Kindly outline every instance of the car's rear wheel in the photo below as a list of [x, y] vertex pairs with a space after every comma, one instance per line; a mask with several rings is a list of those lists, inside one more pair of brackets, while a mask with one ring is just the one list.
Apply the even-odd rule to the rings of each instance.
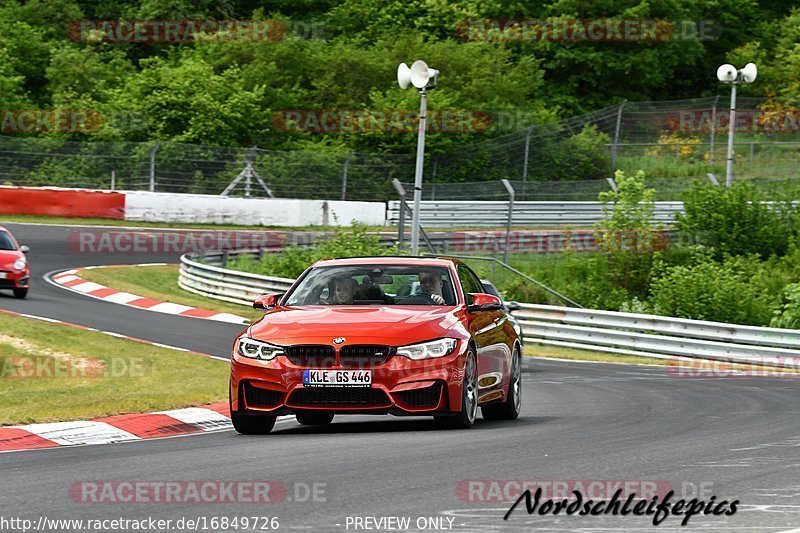
[[16, 298], [22, 299], [26, 298], [29, 289], [27, 288], [15, 288], [14, 290], [13, 288], [13, 293]]
[[251, 435], [259, 435], [268, 434], [274, 427], [276, 420], [276, 416], [254, 415], [243, 415], [236, 412], [231, 412], [231, 418], [234, 429], [240, 434]]
[[467, 354], [465, 365], [464, 376], [462, 387], [462, 406], [460, 412], [454, 415], [438, 415], [434, 416], [434, 421], [437, 427], [443, 429], [451, 429], [468, 428], [472, 426], [475, 420], [477, 413], [477, 393], [478, 389], [477, 370], [477, 358], [474, 350], [470, 348]]
[[508, 393], [506, 400], [501, 403], [493, 403], [481, 406], [482, 416], [485, 420], [512, 420], [518, 418], [521, 410], [522, 396], [521, 363], [521, 356], [519, 350], [515, 348], [512, 358], [512, 362]]
[[331, 423], [334, 417], [334, 414], [320, 413], [300, 413], [295, 416], [298, 422], [303, 425], [327, 425]]

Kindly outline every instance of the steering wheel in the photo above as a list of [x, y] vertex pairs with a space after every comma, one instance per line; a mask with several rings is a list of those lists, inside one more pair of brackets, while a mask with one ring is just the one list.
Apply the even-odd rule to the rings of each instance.
[[420, 293], [405, 299], [400, 303], [404, 304], [408, 304], [415, 305], [413, 304], [432, 305], [436, 305], [429, 295], [422, 293]]

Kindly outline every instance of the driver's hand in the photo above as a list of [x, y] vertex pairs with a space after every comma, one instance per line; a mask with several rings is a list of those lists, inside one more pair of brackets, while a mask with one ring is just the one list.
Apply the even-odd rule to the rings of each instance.
[[442, 296], [435, 294], [429, 296], [432, 301], [436, 304], [439, 305], [443, 305], [444, 303], [444, 299]]

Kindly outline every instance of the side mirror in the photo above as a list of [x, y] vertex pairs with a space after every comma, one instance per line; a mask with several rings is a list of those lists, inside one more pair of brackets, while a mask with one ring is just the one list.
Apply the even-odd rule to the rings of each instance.
[[501, 299], [490, 294], [482, 293], [470, 293], [467, 295], [468, 311], [481, 311], [498, 310], [502, 309], [502, 303]]
[[20, 247], [20, 251], [23, 253], [27, 254], [30, 250], [30, 248], [26, 245], [21, 245]]
[[506, 303], [506, 307], [509, 312], [521, 310], [521, 306], [518, 302], [514, 301], [510, 301]]
[[267, 310], [273, 308], [277, 306], [281, 296], [284, 294], [274, 293], [264, 295], [260, 296], [254, 301], [253, 306], [254, 309], [260, 309]]

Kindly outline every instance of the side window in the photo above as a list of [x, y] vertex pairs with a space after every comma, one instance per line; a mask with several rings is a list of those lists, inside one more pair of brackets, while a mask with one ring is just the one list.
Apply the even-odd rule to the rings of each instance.
[[469, 293], [479, 293], [484, 292], [482, 285], [476, 275], [467, 267], [459, 264], [458, 271], [462, 289], [465, 295]]

